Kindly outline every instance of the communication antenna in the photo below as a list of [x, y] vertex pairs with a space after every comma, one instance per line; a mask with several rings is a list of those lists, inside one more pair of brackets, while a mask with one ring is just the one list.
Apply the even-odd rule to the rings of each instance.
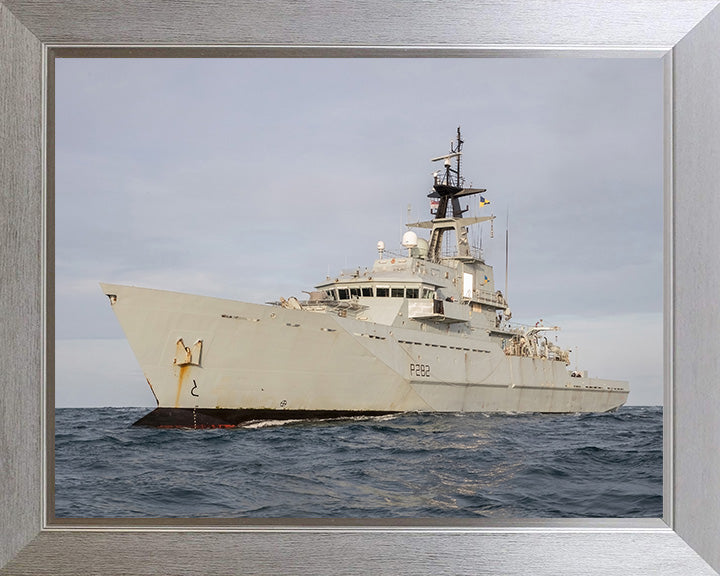
[[506, 224], [505, 247], [505, 291], [504, 295], [507, 302], [508, 300], [508, 277], [509, 255], [509, 206], [506, 213]]
[[578, 365], [579, 367], [579, 346], [577, 346], [574, 348], [575, 356], [575, 371], [578, 372], [579, 372]]
[[[462, 146], [464, 142], [461, 138], [460, 126], [457, 130], [457, 140], [455, 145], [452, 141], [450, 144], [450, 153], [446, 155], [436, 157], [431, 159], [431, 162], [444, 160], [445, 176], [445, 184], [448, 186], [455, 186], [458, 188], [462, 188], [462, 179], [460, 174], [461, 164]], [[452, 169], [451, 159], [456, 158], [456, 168]], [[455, 176], [455, 180], [452, 179], [452, 172]]]

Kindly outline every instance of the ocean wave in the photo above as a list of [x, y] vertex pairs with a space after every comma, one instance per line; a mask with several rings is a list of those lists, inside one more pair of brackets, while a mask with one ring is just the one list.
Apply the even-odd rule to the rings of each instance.
[[310, 421], [285, 420], [255, 421], [238, 428], [199, 430], [136, 428], [130, 427], [147, 409], [60, 409], [56, 411], [55, 458], [55, 512], [58, 517], [316, 517], [345, 518], [451, 517], [660, 517], [662, 513], [662, 408], [626, 407], [615, 413], [586, 415], [470, 414], [399, 414]]

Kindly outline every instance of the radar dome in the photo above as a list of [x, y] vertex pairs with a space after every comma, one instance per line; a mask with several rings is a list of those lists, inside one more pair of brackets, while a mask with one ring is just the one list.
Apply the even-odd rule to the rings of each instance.
[[417, 248], [420, 258], [426, 259], [429, 252], [429, 245], [428, 241], [420, 237], [418, 240]]
[[402, 245], [406, 248], [412, 248], [418, 245], [418, 238], [416, 233], [412, 231], [408, 231], [403, 234], [402, 240]]

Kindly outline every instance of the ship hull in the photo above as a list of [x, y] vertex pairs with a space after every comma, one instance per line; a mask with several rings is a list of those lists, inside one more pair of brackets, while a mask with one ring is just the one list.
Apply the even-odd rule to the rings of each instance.
[[617, 409], [627, 400], [628, 383], [601, 379], [571, 377], [563, 362], [534, 358], [506, 356], [497, 342], [455, 335], [423, 332], [417, 322], [407, 319], [407, 325], [391, 326], [336, 315], [142, 288], [102, 284], [158, 404], [158, 410], [137, 422], [144, 425], [201, 427], [235, 425], [249, 420], [341, 417], [411, 411], [456, 412], [603, 412]]

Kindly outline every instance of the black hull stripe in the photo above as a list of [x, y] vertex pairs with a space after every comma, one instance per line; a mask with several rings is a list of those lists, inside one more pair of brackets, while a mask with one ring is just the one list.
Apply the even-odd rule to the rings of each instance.
[[273, 420], [304, 420], [342, 418], [365, 416], [379, 416], [396, 413], [396, 411], [351, 411], [329, 410], [284, 410], [262, 409], [219, 409], [197, 408], [165, 408], [159, 407], [135, 422], [132, 426], [140, 426], [164, 428], [222, 428], [239, 426], [252, 421]]

